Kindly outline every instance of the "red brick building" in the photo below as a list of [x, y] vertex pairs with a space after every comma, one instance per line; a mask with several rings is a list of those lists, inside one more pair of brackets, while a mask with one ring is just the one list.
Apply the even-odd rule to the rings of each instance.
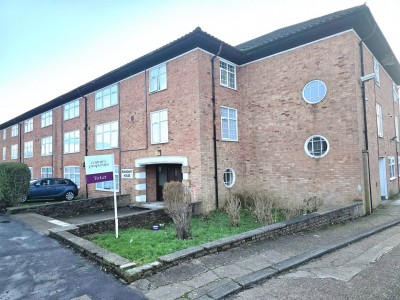
[[175, 41], [0, 125], [2, 161], [22, 161], [30, 167], [34, 178], [49, 176], [68, 177], [79, 183], [81, 195], [90, 197], [110, 192], [113, 186], [110, 182], [85, 185], [84, 156], [114, 153], [118, 170], [117, 182], [118, 192], [131, 194], [132, 201], [147, 202], [162, 199], [162, 185], [169, 180], [181, 180], [190, 187], [195, 200], [207, 201], [214, 206], [219, 204], [229, 189], [250, 186], [273, 191], [281, 196], [299, 201], [312, 196], [321, 197], [327, 206], [347, 203], [359, 198], [364, 201], [366, 210], [379, 205], [381, 198], [399, 192], [400, 160], [398, 149], [398, 86], [400, 82], [400, 65], [367, 6], [362, 5], [281, 29], [234, 47], [204, 32], [199, 28]]

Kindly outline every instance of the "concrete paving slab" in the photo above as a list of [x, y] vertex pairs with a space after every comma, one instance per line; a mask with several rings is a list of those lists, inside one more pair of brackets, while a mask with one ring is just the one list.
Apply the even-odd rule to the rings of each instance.
[[216, 268], [212, 270], [215, 274], [221, 278], [227, 277], [228, 278], [234, 279], [248, 274], [252, 272], [252, 270], [240, 266], [235, 264], [231, 264], [229, 265], [223, 266]]

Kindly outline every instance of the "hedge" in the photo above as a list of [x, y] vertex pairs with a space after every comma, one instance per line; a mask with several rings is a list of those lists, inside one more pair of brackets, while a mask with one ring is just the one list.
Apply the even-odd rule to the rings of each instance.
[[7, 162], [3, 163], [0, 163], [0, 208], [4, 208], [15, 205], [21, 197], [28, 195], [29, 191], [29, 186], [31, 175], [30, 171], [27, 165], [22, 163], [12, 162]]

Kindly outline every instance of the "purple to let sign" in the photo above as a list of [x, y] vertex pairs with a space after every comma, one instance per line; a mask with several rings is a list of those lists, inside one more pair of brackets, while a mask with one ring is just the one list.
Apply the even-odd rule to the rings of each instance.
[[105, 173], [101, 173], [86, 175], [86, 181], [88, 184], [91, 183], [101, 182], [108, 181], [112, 181], [113, 179], [113, 172], [107, 172]]

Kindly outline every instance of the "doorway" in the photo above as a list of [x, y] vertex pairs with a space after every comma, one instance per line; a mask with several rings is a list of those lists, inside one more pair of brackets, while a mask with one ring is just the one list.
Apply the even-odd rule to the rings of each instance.
[[386, 168], [386, 162], [385, 157], [379, 157], [379, 167], [380, 183], [380, 187], [381, 199], [388, 199], [387, 185]]
[[173, 181], [177, 181], [182, 182], [182, 165], [172, 164], [163, 164], [161, 165], [157, 165], [156, 169], [156, 173], [157, 199], [159, 201], [163, 201], [163, 191], [164, 185], [168, 182]]

